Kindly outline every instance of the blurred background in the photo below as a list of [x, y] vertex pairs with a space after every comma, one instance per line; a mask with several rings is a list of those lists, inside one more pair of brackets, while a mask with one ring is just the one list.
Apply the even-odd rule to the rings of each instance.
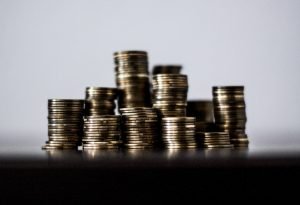
[[135, 49], [148, 51], [151, 71], [154, 64], [183, 64], [183, 73], [189, 75], [189, 99], [212, 99], [211, 87], [215, 85], [245, 85], [248, 121], [247, 130], [252, 148], [264, 145], [274, 146], [283, 144], [300, 147], [300, 61], [300, 0], [175, 0], [111, 0], [107, 1], [87, 0], [0, 0], [0, 119], [0, 143], [8, 143], [12, 146], [21, 144], [28, 145], [42, 145], [47, 138], [47, 98], [84, 98], [85, 86], [115, 86], [113, 56], [114, 51]]

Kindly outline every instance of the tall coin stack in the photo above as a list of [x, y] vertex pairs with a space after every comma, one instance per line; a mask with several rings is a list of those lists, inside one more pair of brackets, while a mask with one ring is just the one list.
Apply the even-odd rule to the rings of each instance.
[[164, 144], [167, 149], [196, 149], [197, 145], [195, 139], [195, 118], [193, 117], [164, 117], [166, 118], [162, 118], [162, 139]]
[[199, 148], [213, 149], [218, 148], [233, 148], [233, 145], [231, 144], [229, 134], [226, 132], [197, 132], [196, 135], [196, 140]]
[[120, 52], [115, 52], [114, 57], [116, 76], [116, 82], [118, 89], [119, 87], [120, 93], [118, 103], [118, 108], [141, 107], [151, 107], [151, 100], [150, 87], [148, 65], [148, 57], [146, 52], [142, 51], [124, 51]]
[[77, 149], [78, 145], [80, 145], [82, 136], [83, 117], [84, 109], [84, 100], [59, 99], [48, 99], [48, 136], [49, 140], [46, 143], [41, 149]]
[[116, 88], [96, 87], [87, 87], [86, 90], [85, 111], [84, 128], [84, 135], [82, 141], [84, 150], [91, 149], [117, 149], [121, 143], [120, 139], [121, 135], [120, 128], [120, 116], [115, 116], [115, 111], [116, 106], [115, 101], [118, 95], [118, 91]]
[[245, 132], [247, 119], [246, 114], [246, 107], [244, 97], [244, 86], [214, 86], [213, 89], [213, 97], [214, 109], [215, 125], [217, 130], [229, 133], [231, 142], [235, 147], [248, 147], [248, 143], [249, 143], [247, 135]]
[[188, 87], [188, 80], [186, 75], [180, 74], [158, 74], [153, 76], [153, 82], [152, 80], [153, 90], [153, 107], [159, 110], [162, 117], [167, 117], [186, 116], [187, 97]]
[[84, 136], [82, 140], [83, 144], [83, 150], [107, 149], [117, 149], [120, 147], [121, 141], [120, 142], [121, 135], [120, 124], [121, 120], [120, 116], [114, 115], [100, 115], [98, 116], [86, 116], [84, 120]]
[[181, 65], [157, 65], [153, 67], [152, 73], [153, 75], [160, 74], [180, 74], [182, 67]]
[[159, 120], [157, 111], [155, 109], [146, 107], [136, 107], [134, 108], [121, 108], [120, 111], [122, 115], [122, 137], [124, 137], [124, 144], [125, 148], [130, 149], [151, 149], [156, 148], [160, 146], [160, 139]]

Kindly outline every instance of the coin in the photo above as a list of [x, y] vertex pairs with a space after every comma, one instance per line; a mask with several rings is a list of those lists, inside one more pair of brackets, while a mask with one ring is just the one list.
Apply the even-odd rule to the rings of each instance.
[[115, 52], [114, 55], [116, 78], [116, 84], [120, 91], [118, 106], [119, 108], [134, 107], [151, 107], [151, 100], [150, 87], [148, 67], [148, 57], [147, 52], [143, 51], [121, 51], [119, 52]]
[[230, 137], [228, 133], [226, 132], [197, 132], [196, 135], [196, 140], [199, 148], [208, 148], [212, 149], [221, 148], [233, 148], [233, 146], [230, 141]]
[[158, 114], [156, 109], [147, 107], [130, 107], [125, 108], [119, 108], [122, 115], [122, 135], [125, 147], [132, 149], [138, 149], [142, 148], [153, 149], [160, 148], [161, 141], [160, 138], [160, 130]]
[[[215, 121], [215, 128], [220, 131], [225, 131], [229, 133], [232, 144], [236, 147], [247, 146], [249, 141], [245, 132], [247, 119], [246, 110], [246, 104], [244, 98], [244, 86], [214, 86], [212, 90], [213, 96], [214, 113]], [[246, 139], [244, 143], [240, 143], [243, 141], [235, 140], [233, 139]]]
[[154, 66], [152, 73], [153, 75], [160, 74], [180, 74], [181, 70], [182, 70], [182, 66], [180, 65], [158, 65]]
[[81, 141], [83, 122], [84, 104], [84, 100], [64, 99], [48, 99], [48, 140], [42, 148], [47, 150], [50, 149], [77, 149], [77, 148]]

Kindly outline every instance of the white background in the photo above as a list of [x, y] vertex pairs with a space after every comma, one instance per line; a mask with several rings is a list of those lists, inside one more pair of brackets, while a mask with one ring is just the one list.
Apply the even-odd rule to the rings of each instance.
[[151, 0], [147, 1], [137, 0], [111, 0], [107, 1], [73, 0], [0, 0], [0, 136], [0, 141], [23, 142], [41, 144], [47, 139], [47, 98], [84, 98], [85, 86], [115, 86], [112, 52], [121, 50], [136, 49], [148, 51], [151, 69], [154, 64], [167, 63], [184, 64], [183, 72], [189, 75], [190, 90], [189, 99], [202, 99], [211, 98], [211, 86], [216, 85], [245, 85], [248, 120], [247, 131], [253, 147], [264, 143], [285, 142], [293, 146], [300, 132], [300, 0], [204, 0]]

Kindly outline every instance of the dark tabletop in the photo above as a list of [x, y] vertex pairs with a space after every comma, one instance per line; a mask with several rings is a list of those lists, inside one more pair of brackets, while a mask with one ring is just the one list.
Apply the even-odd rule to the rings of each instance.
[[186, 151], [181, 150], [161, 151], [69, 151], [58, 150], [48, 151], [41, 150], [41, 145], [26, 143], [21, 144], [7, 143], [1, 143], [0, 150], [0, 179], [1, 183], [0, 190], [1, 195], [0, 202], [8, 203], [13, 200], [26, 199], [33, 200], [39, 203], [44, 202], [51, 203], [61, 202], [65, 203], [82, 201], [82, 197], [87, 202], [108, 202], [112, 203], [127, 202], [146, 202], [156, 203], [158, 199], [162, 202], [176, 202], [180, 201], [187, 202], [206, 200], [221, 202], [234, 199], [239, 195], [249, 201], [263, 198], [267, 200], [278, 198], [291, 200], [298, 196], [297, 189], [291, 188], [300, 184], [300, 149], [297, 143], [251, 146], [247, 149], [229, 150], [208, 150]]

